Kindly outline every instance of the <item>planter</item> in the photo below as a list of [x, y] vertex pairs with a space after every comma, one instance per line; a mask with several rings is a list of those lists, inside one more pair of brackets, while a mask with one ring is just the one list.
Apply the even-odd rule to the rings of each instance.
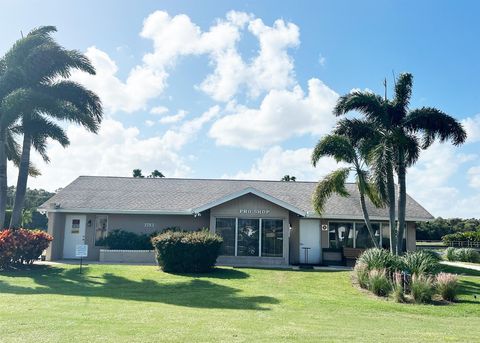
[[124, 263], [143, 263], [154, 264], [156, 263], [155, 256], [155, 252], [152, 250], [115, 250], [101, 249], [100, 252], [99, 262]]

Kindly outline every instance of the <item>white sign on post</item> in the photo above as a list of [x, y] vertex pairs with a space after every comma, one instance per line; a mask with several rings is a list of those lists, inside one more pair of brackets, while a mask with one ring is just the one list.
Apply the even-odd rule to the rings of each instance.
[[75, 256], [78, 257], [87, 257], [88, 255], [88, 245], [76, 245]]

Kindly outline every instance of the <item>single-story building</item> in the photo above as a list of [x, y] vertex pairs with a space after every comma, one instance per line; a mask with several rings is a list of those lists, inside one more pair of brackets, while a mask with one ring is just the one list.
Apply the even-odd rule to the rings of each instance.
[[[312, 195], [316, 187], [316, 182], [299, 182], [211, 179], [145, 178], [81, 176], [60, 191], [39, 208], [48, 214], [48, 232], [55, 237], [48, 251], [47, 259], [51, 260], [75, 258], [75, 246], [81, 244], [88, 244], [88, 260], [106, 260], [109, 252], [106, 247], [98, 246], [98, 241], [112, 231], [118, 229], [140, 233], [158, 232], [172, 227], [188, 230], [207, 228], [223, 237], [224, 242], [218, 264], [245, 265], [330, 264], [343, 263], [365, 249], [373, 245], [364, 222], [359, 200], [359, 194], [355, 184], [348, 184], [349, 197], [334, 195], [329, 199], [321, 216], [316, 213], [312, 206]], [[432, 215], [413, 199], [407, 195], [407, 227], [405, 237], [407, 251], [414, 250], [416, 245], [415, 222], [433, 220]], [[375, 208], [369, 201], [368, 208], [378, 242], [385, 247], [389, 247], [388, 208]], [[139, 256], [132, 256], [132, 261], [138, 261]]]

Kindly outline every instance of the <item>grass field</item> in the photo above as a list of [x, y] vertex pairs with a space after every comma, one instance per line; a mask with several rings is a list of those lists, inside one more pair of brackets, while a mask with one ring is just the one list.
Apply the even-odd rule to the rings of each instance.
[[470, 276], [462, 276], [460, 302], [444, 306], [400, 304], [370, 296], [351, 286], [350, 272], [243, 269], [221, 268], [205, 276], [168, 275], [151, 266], [89, 265], [81, 276], [77, 267], [70, 265], [54, 266], [36, 266], [29, 270], [0, 273], [0, 342], [7, 342], [229, 342], [279, 342], [283, 341], [316, 342], [344, 341], [359, 342], [440, 342], [444, 341], [475, 342], [480, 341], [480, 295], [475, 300], [473, 294], [480, 294], [480, 272], [471, 271], [445, 266], [449, 271], [468, 272]]

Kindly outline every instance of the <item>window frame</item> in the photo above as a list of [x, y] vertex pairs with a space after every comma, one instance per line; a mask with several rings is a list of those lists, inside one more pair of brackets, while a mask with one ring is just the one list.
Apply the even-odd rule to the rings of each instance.
[[[230, 216], [227, 215], [223, 216], [214, 216], [215, 228], [215, 232], [217, 235], [217, 226], [216, 228], [217, 219], [235, 219], [235, 253], [234, 257], [266, 257], [262, 255], [262, 238], [263, 230], [262, 226], [263, 224], [263, 220], [277, 220], [282, 222], [282, 238], [285, 239], [285, 231], [284, 233], [285, 225], [285, 218], [275, 217], [270, 217], [266, 218], [260, 217], [257, 218], [253, 217], [248, 217]], [[238, 246], [239, 221], [239, 220], [258, 220], [259, 225], [258, 236], [259, 234], [258, 241], [258, 254], [249, 256], [242, 256], [238, 254]], [[267, 258], [284, 258], [285, 250], [282, 243], [282, 255], [273, 257], [267, 256]], [[232, 257], [232, 255], [222, 255], [220, 256]]]
[[94, 246], [97, 247], [102, 247], [102, 245], [97, 245], [97, 228], [98, 218], [103, 217], [107, 218], [106, 219], [106, 223], [105, 238], [108, 236], [109, 228], [109, 217], [106, 213], [105, 215], [101, 214], [96, 214], [94, 220], [94, 228], [93, 233], [94, 237], [93, 242], [94, 240]]

